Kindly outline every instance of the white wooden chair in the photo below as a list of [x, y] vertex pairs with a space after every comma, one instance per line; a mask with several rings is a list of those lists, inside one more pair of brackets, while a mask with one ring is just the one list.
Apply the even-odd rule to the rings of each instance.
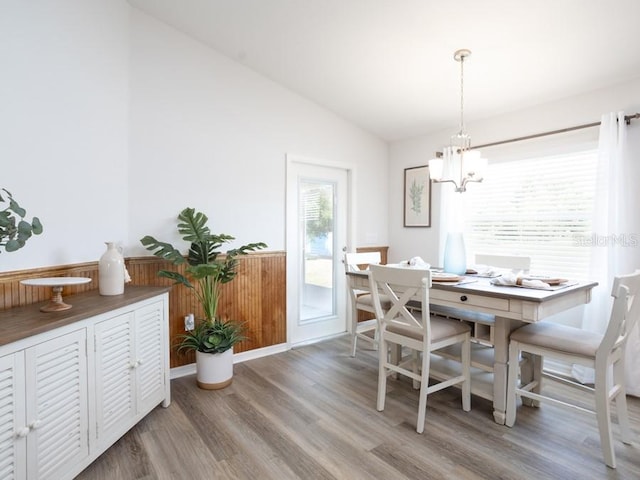
[[513, 255], [475, 254], [475, 263], [479, 265], [485, 265], [502, 269], [510, 269], [516, 273], [518, 272], [529, 273], [531, 262], [531, 258], [527, 256]]
[[[463, 322], [432, 317], [429, 311], [429, 290], [431, 283], [431, 272], [427, 270], [376, 265], [370, 265], [371, 277], [376, 288], [371, 289], [379, 325], [379, 372], [377, 402], [377, 411], [384, 411], [387, 375], [401, 374], [414, 379], [414, 388], [420, 386], [418, 417], [416, 431], [421, 434], [424, 429], [427, 399], [429, 394], [454, 385], [461, 384], [463, 410], [470, 411], [470, 327]], [[429, 378], [431, 354], [439, 349], [455, 344], [462, 344], [462, 373], [429, 386]], [[401, 355], [389, 355], [390, 347], [401, 351], [401, 347], [407, 347], [413, 351], [409, 362], [402, 362]], [[390, 299], [391, 305], [387, 311], [383, 310], [380, 299], [381, 292]], [[422, 305], [421, 311], [413, 312], [407, 304], [412, 300], [419, 300]], [[418, 363], [420, 353], [422, 358], [420, 367]]]
[[[377, 348], [377, 320], [358, 323], [358, 310], [375, 314], [372, 295], [368, 292], [359, 289], [355, 286], [352, 278], [347, 275], [350, 302], [351, 306], [351, 357], [355, 356], [356, 352], [358, 338], [366, 341], [372, 344], [374, 348]], [[363, 252], [361, 253], [346, 253], [344, 258], [345, 268], [347, 272], [352, 271], [366, 271], [370, 265], [381, 263], [381, 256], [380, 252]], [[389, 304], [388, 298], [381, 298], [383, 308], [388, 308]]]
[[[631, 433], [626, 401], [624, 362], [626, 341], [640, 314], [640, 269], [633, 273], [615, 278], [612, 293], [614, 300], [606, 332], [602, 335], [563, 325], [546, 322], [527, 325], [516, 330], [510, 336], [506, 425], [513, 426], [516, 416], [516, 396], [543, 402], [550, 402], [562, 407], [571, 408], [596, 415], [600, 436], [601, 446], [605, 462], [611, 469], [616, 467], [610, 415], [610, 402], [615, 399], [618, 421], [623, 443], [631, 443]], [[589, 409], [544, 395], [541, 387], [543, 362], [545, 357], [552, 357], [570, 363], [595, 368], [595, 383], [593, 388], [566, 379], [554, 378], [568, 385], [593, 394], [595, 409]], [[518, 376], [520, 355], [526, 352], [535, 356], [533, 379], [525, 385], [520, 385]]]

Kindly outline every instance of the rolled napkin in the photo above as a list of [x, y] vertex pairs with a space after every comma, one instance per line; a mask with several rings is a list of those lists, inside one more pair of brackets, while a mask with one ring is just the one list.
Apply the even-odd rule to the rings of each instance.
[[540, 280], [525, 279], [516, 275], [512, 273], [506, 273], [499, 277], [493, 278], [489, 281], [494, 285], [507, 286], [520, 286], [528, 288], [538, 289], [551, 290], [551, 286], [544, 282]]
[[416, 257], [412, 257], [408, 262], [409, 266], [419, 267], [428, 269], [430, 268], [430, 264], [424, 261], [421, 257], [417, 256]]
[[478, 264], [474, 266], [474, 270], [476, 271], [478, 276], [487, 277], [494, 277], [499, 275], [500, 274], [496, 268], [491, 266]]

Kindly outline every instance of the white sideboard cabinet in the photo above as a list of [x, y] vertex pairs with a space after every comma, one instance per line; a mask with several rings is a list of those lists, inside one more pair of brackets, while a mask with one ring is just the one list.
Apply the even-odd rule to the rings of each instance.
[[0, 479], [57, 480], [72, 479], [160, 403], [166, 408], [170, 404], [168, 318], [168, 294], [166, 288], [146, 287], [128, 287], [123, 295], [102, 298], [96, 291], [67, 297], [73, 308], [65, 312], [43, 313], [35, 305], [0, 312]]

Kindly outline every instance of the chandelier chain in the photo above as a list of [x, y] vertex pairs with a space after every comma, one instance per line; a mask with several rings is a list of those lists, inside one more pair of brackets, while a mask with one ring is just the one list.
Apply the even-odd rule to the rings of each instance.
[[465, 131], [464, 118], [464, 61], [465, 57], [464, 55], [460, 57], [460, 117], [460, 133], [462, 137]]

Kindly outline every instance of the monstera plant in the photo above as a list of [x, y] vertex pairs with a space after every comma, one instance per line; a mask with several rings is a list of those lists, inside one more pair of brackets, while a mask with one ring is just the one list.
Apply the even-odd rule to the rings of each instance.
[[26, 215], [26, 210], [19, 205], [8, 190], [2, 188], [0, 191], [0, 206], [5, 207], [0, 210], [0, 247], [4, 247], [6, 252], [13, 252], [25, 246], [25, 244], [32, 235], [38, 235], [42, 233], [43, 227], [38, 217], [33, 217], [30, 223], [24, 219]]
[[[212, 234], [207, 224], [208, 216], [191, 208], [185, 208], [178, 216], [178, 231], [184, 241], [190, 245], [187, 257], [171, 244], [160, 241], [151, 236], [146, 236], [141, 239], [141, 243], [156, 256], [177, 265], [187, 265], [183, 273], [171, 270], [159, 270], [158, 275], [172, 280], [177, 284], [181, 284], [193, 291], [204, 312], [204, 318], [198, 320], [194, 329], [180, 336], [181, 340], [178, 346], [178, 351], [195, 350], [198, 385], [202, 388], [209, 389], [222, 388], [230, 384], [233, 373], [233, 345], [244, 339], [243, 325], [231, 320], [224, 320], [218, 317], [217, 312], [221, 285], [233, 280], [237, 276], [238, 256], [268, 247], [263, 242], [251, 243], [223, 252], [219, 250], [225, 243], [233, 241], [235, 237], [225, 234]], [[210, 373], [209, 363], [226, 362], [222, 373]], [[222, 356], [225, 360], [214, 360]]]

